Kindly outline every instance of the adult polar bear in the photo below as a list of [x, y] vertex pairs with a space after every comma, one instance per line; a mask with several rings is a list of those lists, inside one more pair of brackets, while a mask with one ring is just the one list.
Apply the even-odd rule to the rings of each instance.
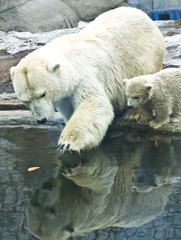
[[102, 14], [98, 17], [79, 33], [64, 36], [57, 38], [39, 49], [31, 53], [19, 62], [17, 66], [11, 68], [11, 75], [15, 91], [20, 100], [29, 107], [32, 112], [39, 123], [44, 123], [51, 116], [55, 109], [61, 112], [65, 119], [68, 121], [60, 136], [59, 143], [60, 148], [64, 150], [68, 149], [78, 151], [85, 148], [90, 148], [99, 144], [106, 132], [113, 119], [115, 110], [123, 110], [126, 106], [126, 98], [122, 81], [123, 79], [156, 72], [160, 70], [165, 53], [165, 43], [162, 35], [154, 22], [144, 13], [140, 10], [128, 7], [121, 7]]

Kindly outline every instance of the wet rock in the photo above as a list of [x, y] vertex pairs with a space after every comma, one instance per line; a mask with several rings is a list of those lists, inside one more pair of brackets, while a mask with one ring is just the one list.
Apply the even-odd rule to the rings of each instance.
[[27, 110], [27, 109], [17, 98], [15, 93], [8, 94], [4, 93], [5, 94], [0, 94], [0, 111], [3, 110], [13, 110], [22, 109]]
[[165, 124], [161, 127], [157, 129], [154, 129], [148, 126], [144, 126], [140, 125], [136, 122], [127, 122], [123, 121], [120, 117], [116, 117], [113, 124], [112, 123], [111, 129], [116, 130], [126, 130], [132, 128], [132, 129], [141, 130], [143, 132], [161, 133], [162, 134], [181, 134], [181, 122], [177, 123], [171, 123]]

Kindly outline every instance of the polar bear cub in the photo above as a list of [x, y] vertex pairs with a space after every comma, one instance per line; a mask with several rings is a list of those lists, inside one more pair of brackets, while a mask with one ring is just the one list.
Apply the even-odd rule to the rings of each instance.
[[122, 80], [126, 78], [131, 78], [140, 75], [153, 73], [159, 71], [162, 66], [162, 61], [165, 55], [165, 41], [160, 31], [152, 20], [144, 13], [140, 10], [132, 8], [121, 7], [102, 14], [98, 17], [79, 33], [61, 36], [31, 53], [21, 60], [18, 65], [10, 70], [14, 88], [18, 97], [24, 104], [28, 106], [39, 123], [45, 123], [51, 116], [55, 109], [61, 113], [66, 121], [66, 125], [61, 134], [58, 144], [62, 150], [72, 150], [79, 151], [85, 148], [91, 148], [98, 145], [103, 138], [114, 117], [114, 111], [120, 111], [126, 108], [126, 98]]
[[141, 117], [138, 122], [140, 124], [148, 124], [152, 127], [156, 129], [169, 122], [179, 122], [181, 119], [181, 70], [172, 68], [168, 68], [157, 73], [148, 75], [140, 76], [131, 79], [127, 79], [123, 80], [125, 87], [126, 95], [128, 100], [127, 101], [128, 106], [133, 107], [138, 107], [141, 113]]

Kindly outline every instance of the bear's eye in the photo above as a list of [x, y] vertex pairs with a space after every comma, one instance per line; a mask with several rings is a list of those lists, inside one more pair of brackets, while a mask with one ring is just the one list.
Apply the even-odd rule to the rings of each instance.
[[139, 99], [139, 96], [134, 96], [133, 100], [134, 99]]
[[45, 97], [45, 93], [44, 93], [39, 97], [41, 98]]
[[29, 107], [30, 102], [28, 101], [22, 101], [23, 104], [27, 107]]

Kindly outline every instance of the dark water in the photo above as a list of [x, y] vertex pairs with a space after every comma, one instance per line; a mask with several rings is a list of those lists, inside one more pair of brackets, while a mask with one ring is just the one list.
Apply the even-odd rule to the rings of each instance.
[[[175, 240], [181, 240], [181, 136], [148, 135], [136, 132], [116, 133], [109, 133], [100, 147], [91, 151], [84, 152], [80, 154], [72, 153], [59, 154], [56, 149], [58, 136], [61, 130], [55, 129], [48, 129], [0, 128], [0, 240], [37, 240], [29, 231], [30, 229], [34, 234], [41, 235], [43, 240], [63, 240], [71, 235], [73, 240]], [[41, 169], [28, 173], [27, 168], [37, 166]]]

